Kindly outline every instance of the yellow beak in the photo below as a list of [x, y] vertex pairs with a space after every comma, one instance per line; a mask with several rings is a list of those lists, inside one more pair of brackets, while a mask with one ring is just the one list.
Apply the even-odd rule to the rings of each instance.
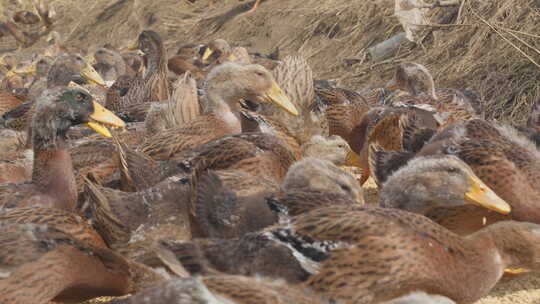
[[10, 78], [16, 75], [17, 75], [13, 69], [12, 69], [8, 71], [7, 71], [4, 77], [6, 78]]
[[96, 62], [96, 61], [94, 56], [92, 55], [87, 55], [89, 56], [85, 57], [85, 61], [90, 65], [92, 66], [97, 63]]
[[529, 272], [531, 271], [530, 269], [522, 268], [519, 268], [515, 269], [506, 269], [503, 271], [507, 274], [514, 275], [516, 275]]
[[284, 92], [273, 79], [271, 88], [265, 93], [264, 92], [263, 98], [267, 101], [273, 103], [279, 107], [283, 109], [289, 113], [295, 116], [299, 116], [299, 113], [295, 106]]
[[21, 75], [26, 74], [34, 75], [36, 73], [37, 69], [37, 62], [33, 62], [35, 63], [30, 64], [19, 70], [14, 70], [14, 73], [17, 74]]
[[211, 48], [207, 47], [204, 52], [202, 58], [203, 62], [206, 63], [208, 59], [213, 53], [214, 52]]
[[139, 48], [138, 40], [134, 40], [127, 48], [127, 50], [132, 51], [138, 50]]
[[90, 64], [87, 64], [85, 68], [81, 71], [81, 76], [91, 84], [96, 85], [102, 86], [106, 86], [106, 85], [104, 81], [100, 75]]
[[468, 177], [470, 186], [469, 191], [465, 195], [465, 199], [469, 202], [497, 212], [503, 214], [507, 214], [511, 212], [511, 206], [502, 199], [482, 181], [476, 176], [472, 175]]
[[348, 153], [346, 157], [345, 164], [345, 166], [360, 167], [361, 167], [361, 160], [358, 154], [356, 153], [351, 149]]
[[112, 137], [112, 135], [108, 129], [101, 124], [109, 125], [115, 127], [119, 127], [121, 128], [126, 126], [125, 122], [119, 118], [113, 113], [102, 106], [98, 103], [94, 101], [93, 103], [94, 111], [90, 116], [93, 121], [86, 123], [86, 127], [87, 126], [92, 129], [99, 134], [106, 137]]

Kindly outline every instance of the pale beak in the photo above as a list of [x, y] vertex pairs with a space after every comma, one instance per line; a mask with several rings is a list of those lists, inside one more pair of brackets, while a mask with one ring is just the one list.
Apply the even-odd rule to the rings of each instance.
[[268, 91], [264, 93], [263, 98], [267, 101], [272, 103], [283, 109], [289, 113], [295, 116], [299, 116], [299, 113], [295, 106], [284, 92], [274, 80], [272, 80], [272, 86]]
[[214, 52], [211, 48], [207, 47], [204, 52], [202, 57], [202, 61], [206, 63], [208, 59], [213, 53]]
[[91, 84], [102, 86], [106, 86], [105, 82], [104, 81], [98, 72], [89, 64], [87, 64], [85, 68], [81, 71], [81, 76]]
[[502, 214], [507, 214], [511, 212], [511, 206], [507, 203], [501, 198], [482, 181], [478, 177], [474, 175], [470, 175], [468, 178], [470, 186], [468, 192], [465, 193], [465, 199], [469, 202], [476, 205], [495, 211]]
[[346, 157], [345, 164], [345, 166], [357, 167], [361, 167], [361, 160], [358, 154], [356, 153], [351, 149], [348, 153]]
[[124, 121], [119, 118], [113, 113], [102, 106], [98, 102], [93, 101], [94, 112], [89, 117], [93, 120], [85, 125], [92, 129], [99, 134], [106, 137], [112, 137], [112, 135], [108, 129], [101, 124], [109, 125], [110, 126], [122, 128], [126, 125]]
[[514, 275], [522, 274], [523, 273], [527, 273], [531, 271], [530, 269], [522, 268], [518, 268], [516, 269], [506, 269], [503, 271], [507, 274]]
[[22, 69], [18, 70], [14, 70], [14, 73], [17, 74], [21, 75], [26, 74], [34, 75], [36, 73], [37, 69], [37, 62], [35, 62], [31, 64], [26, 66]]

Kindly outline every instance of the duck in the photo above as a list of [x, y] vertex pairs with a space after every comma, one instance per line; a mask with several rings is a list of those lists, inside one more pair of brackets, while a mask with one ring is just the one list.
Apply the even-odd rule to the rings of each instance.
[[[395, 90], [402, 90], [411, 94], [405, 94], [386, 100], [384, 104], [392, 104], [396, 105], [403, 104], [410, 104], [423, 107], [432, 106], [434, 111], [442, 124], [450, 124], [456, 122], [465, 121], [472, 118], [477, 118], [481, 116], [483, 111], [481, 102], [474, 92], [469, 90], [443, 89], [436, 88], [433, 77], [427, 68], [419, 63], [409, 62], [403, 62], [398, 65], [393, 78], [387, 86], [389, 88]], [[422, 90], [421, 86], [425, 86], [425, 91]]]
[[181, 76], [188, 71], [195, 79], [199, 80], [203, 80], [206, 73], [203, 69], [203, 65], [202, 58], [200, 54], [201, 48], [202, 50], [202, 45], [194, 44], [187, 44], [179, 47], [179, 48], [176, 54], [168, 59], [167, 65], [169, 70], [170, 71], [179, 76]]
[[226, 40], [222, 39], [215, 39], [208, 43], [203, 53], [202, 58], [203, 63], [208, 65], [212, 64], [214, 65], [221, 64], [227, 62], [235, 62], [239, 61], [245, 63], [251, 63], [249, 59], [249, 54], [247, 58], [237, 58], [234, 54], [234, 48], [232, 48]]
[[[291, 166], [280, 188], [263, 188], [262, 191], [252, 186], [255, 182], [250, 182], [249, 188], [239, 187], [237, 181], [224, 173], [235, 174], [229, 171], [208, 172], [202, 176], [196, 202], [195, 219], [202, 234], [194, 235], [195, 239], [191, 243], [163, 240], [165, 247], [170, 249], [180, 260], [189, 259], [193, 261], [193, 265], [184, 265], [193, 276], [201, 271], [201, 263], [205, 263], [204, 272], [223, 271], [234, 274], [251, 275], [258, 273], [262, 275], [275, 275], [273, 268], [252, 270], [250, 263], [261, 263], [274, 254], [289, 255], [286, 251], [279, 250], [272, 254], [261, 254], [260, 259], [255, 257], [260, 249], [258, 245], [251, 249], [248, 258], [241, 250], [235, 251], [232, 261], [229, 256], [222, 259], [210, 248], [207, 257], [194, 257], [199, 247], [211, 248], [225, 242], [232, 245], [245, 239], [256, 240], [254, 233], [274, 224], [288, 222], [291, 218], [314, 209], [326, 206], [351, 205], [360, 205], [364, 203], [362, 190], [352, 175], [325, 160], [308, 157]], [[292, 262], [288, 270], [278, 270], [294, 282], [300, 282], [306, 273], [298, 268], [299, 264]]]
[[255, 274], [284, 279], [291, 284], [300, 284], [314, 292], [339, 303], [378, 303], [391, 300], [417, 291], [444, 296], [458, 303], [472, 303], [487, 294], [503, 275], [505, 268], [520, 268], [537, 269], [539, 265], [536, 250], [540, 236], [538, 224], [513, 221], [502, 221], [488, 226], [468, 236], [459, 236], [421, 215], [397, 209], [366, 206], [339, 205], [314, 209], [293, 218], [288, 223], [275, 225], [237, 239], [206, 239], [183, 243], [162, 241], [162, 245], [172, 250], [187, 270], [204, 275], [208, 267], [215, 267], [215, 271], [231, 274], [251, 275]]
[[281, 281], [268, 279], [259, 277], [254, 278], [242, 276], [224, 275], [213, 275], [209, 276], [173, 279], [124, 299], [115, 300], [110, 304], [141, 304], [150, 301], [153, 303], [169, 303], [180, 298], [184, 299], [188, 302], [193, 304], [214, 303], [248, 304], [277, 304], [281, 303], [314, 304], [329, 304], [328, 301], [317, 295], [306, 291], [301, 288], [285, 284]]
[[524, 136], [519, 134], [518, 130], [506, 124], [485, 121], [480, 119], [473, 119], [461, 124], [450, 126], [440, 131], [430, 139], [417, 154], [418, 156], [435, 155], [455, 155], [465, 162], [483, 182], [512, 207], [511, 218], [516, 220], [540, 223], [540, 215], [537, 211], [536, 203], [540, 197], [540, 193], [535, 185], [540, 181], [540, 154], [534, 143]]
[[61, 209], [55, 208], [36, 206], [6, 209], [0, 211], [0, 222], [3, 224], [20, 224], [43, 225], [53, 227], [58, 230], [69, 235], [78, 241], [99, 248], [108, 248], [104, 240], [83, 217], [75, 213]]
[[[438, 130], [439, 124], [433, 114], [427, 111], [413, 107], [400, 107], [384, 106], [380, 107], [373, 107], [365, 112], [359, 122], [349, 135], [356, 135], [351, 148], [359, 154], [359, 166], [362, 170], [360, 182], [363, 185], [372, 174], [370, 170], [369, 151], [369, 147], [376, 144], [380, 147], [390, 151], [402, 151], [407, 148], [407, 144], [410, 142], [407, 131], [413, 127], [411, 125], [414, 121], [414, 127], [431, 130]], [[380, 181], [375, 177], [376, 182]]]
[[2, 274], [0, 281], [0, 302], [8, 304], [27, 303], [46, 304], [52, 300], [56, 301], [76, 303], [100, 296], [122, 296], [149, 286], [144, 280], [156, 284], [165, 278], [146, 267], [127, 260], [109, 249], [98, 247], [82, 242], [52, 225], [6, 223], [0, 222], [0, 267]]
[[[137, 49], [141, 51], [144, 55], [146, 69], [142, 76], [126, 77], [120, 80], [128, 85], [121, 86], [125, 91], [121, 91], [115, 95], [113, 90], [107, 97], [105, 106], [116, 112], [128, 111], [130, 107], [140, 104], [147, 104], [153, 101], [164, 101], [168, 99], [170, 94], [167, 76], [168, 71], [167, 64], [167, 54], [160, 35], [156, 32], [151, 30], [145, 30], [140, 33], [134, 46], [130, 47], [131, 50]], [[110, 91], [115, 89], [111, 88]]]
[[241, 126], [238, 100], [246, 97], [255, 99], [259, 102], [272, 102], [293, 115], [297, 115], [298, 111], [275, 81], [270, 73], [262, 67], [257, 65], [242, 65], [234, 63], [227, 63], [216, 67], [209, 74], [205, 82], [205, 90], [206, 102], [201, 115], [189, 123], [170, 128], [150, 138], [146, 139], [140, 147], [140, 151], [156, 159], [167, 159], [172, 158], [184, 149], [193, 148], [208, 141], [228, 135], [241, 133]]
[[347, 166], [353, 167], [354, 166], [360, 166], [359, 159], [359, 155], [354, 152], [346, 141], [342, 137], [335, 135], [325, 136], [319, 135], [315, 135], [308, 141], [301, 146], [301, 153], [302, 157], [314, 157], [323, 158], [333, 163], [334, 165], [342, 167]]
[[36, 63], [31, 65], [23, 72], [28, 73], [35, 74], [33, 82], [29, 85], [29, 95], [31, 99], [37, 98], [42, 91], [47, 87], [47, 78], [48, 72], [54, 61], [52, 57], [43, 56], [35, 62]]
[[[153, 240], [155, 233], [162, 236], [183, 234], [188, 239], [191, 235], [189, 230], [188, 205], [183, 198], [189, 198], [190, 183], [189, 176], [179, 174], [167, 178], [150, 188], [136, 192], [126, 192], [98, 185], [87, 178], [85, 182], [85, 194], [89, 203], [90, 215], [97, 230], [109, 246], [123, 252], [128, 256], [135, 258], [142, 253], [130, 248], [128, 242], [136, 248], [146, 246]], [[177, 227], [174, 229], [159, 229], [164, 227]]]
[[433, 156], [418, 156], [410, 160], [402, 167], [392, 173], [381, 186], [379, 193], [379, 206], [386, 208], [395, 208], [424, 215], [451, 231], [460, 235], [468, 235], [495, 221], [508, 220], [507, 214], [511, 212], [511, 206], [502, 199], [479, 178], [467, 164], [454, 155], [435, 155]]
[[32, 120], [32, 143], [34, 155], [31, 183], [5, 184], [0, 185], [0, 207], [19, 207], [35, 205], [54, 207], [73, 211], [77, 198], [77, 192], [75, 187], [72, 160], [67, 150], [66, 133], [70, 127], [83, 123], [97, 132], [105, 136], [110, 136], [110, 132], [102, 124], [114, 127], [124, 127], [125, 123], [112, 113], [93, 101], [92, 96], [82, 90], [66, 88], [52, 88], [43, 92], [36, 105], [36, 112]]
[[328, 126], [323, 111], [314, 107], [315, 101], [315, 93], [313, 85], [313, 72], [307, 61], [302, 54], [296, 54], [285, 57], [280, 65], [277, 66], [272, 72], [278, 84], [282, 87], [300, 113], [298, 116], [291, 116], [279, 111], [272, 107], [263, 104], [258, 111], [266, 117], [278, 122], [287, 129], [290, 134], [301, 144], [310, 140], [313, 136], [317, 135], [328, 136]]
[[94, 53], [94, 57], [96, 62], [93, 66], [96, 71], [100, 74], [106, 83], [110, 83], [112, 85], [117, 78], [122, 75], [126, 75], [127, 69], [125, 61], [119, 53], [113, 50], [103, 47], [99, 47]]
[[[77, 54], [64, 53], [55, 59], [48, 70], [46, 80], [46, 86], [42, 85], [38, 85], [39, 89], [32, 89], [32, 95], [39, 96], [45, 88], [64, 87], [68, 86], [70, 82], [87, 82], [91, 84], [104, 85], [104, 82], [101, 77], [86, 61], [83, 57]], [[30, 100], [29, 103], [24, 103], [3, 114], [4, 126], [8, 126], [16, 130], [25, 130], [29, 126], [29, 122], [34, 112], [33, 100]], [[42, 68], [46, 68], [47, 63], [40, 64]], [[36, 72], [38, 67], [36, 62]]]
[[[394, 298], [413, 291], [422, 291], [444, 296], [458, 303], [472, 303], [488, 293], [501, 277], [505, 267], [519, 265], [537, 268], [538, 264], [535, 249], [529, 250], [538, 239], [538, 224], [509, 221], [493, 224], [467, 237], [458, 236], [422, 216], [395, 209], [387, 209], [362, 207], [336, 206], [331, 208], [321, 208], [297, 217], [289, 225], [267, 229], [266, 236], [292, 248], [296, 255], [301, 255], [305, 259], [302, 265], [312, 273], [304, 284], [313, 290], [334, 300], [346, 303], [376, 303]], [[515, 248], [529, 248], [522, 251]]]

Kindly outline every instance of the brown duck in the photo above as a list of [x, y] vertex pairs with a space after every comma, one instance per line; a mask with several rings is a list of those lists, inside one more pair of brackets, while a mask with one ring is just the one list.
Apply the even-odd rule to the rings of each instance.
[[512, 208], [511, 217], [516, 220], [540, 223], [540, 215], [538, 211], [537, 204], [540, 194], [537, 185], [540, 181], [540, 154], [534, 143], [519, 134], [515, 128], [502, 124], [475, 119], [461, 124], [448, 127], [437, 134], [420, 150], [419, 155], [445, 154], [455, 155], [468, 164], [479, 178], [500, 197], [506, 201]]
[[2, 223], [0, 225], [0, 268], [2, 275], [0, 279], [0, 302], [8, 304], [23, 303], [47, 304], [52, 300], [74, 303], [101, 296], [118, 296], [139, 290], [145, 286], [141, 283], [144, 279], [155, 283], [164, 279], [146, 267], [128, 261], [119, 255], [108, 249], [97, 247], [87, 244], [52, 226], [46, 225]]
[[261, 66], [255, 65], [241, 65], [233, 63], [227, 63], [214, 68], [207, 78], [205, 89], [206, 102], [204, 103], [202, 115], [190, 122], [164, 131], [146, 140], [139, 150], [154, 158], [169, 159], [185, 149], [192, 148], [209, 141], [224, 136], [240, 133], [241, 129], [239, 107], [238, 101], [243, 97], [261, 102], [272, 102], [294, 115], [298, 114], [295, 108], [274, 80], [271, 74]]
[[[470, 234], [495, 221], [504, 219], [503, 214], [507, 214], [511, 211], [511, 207], [477, 177], [471, 168], [460, 159], [452, 155], [446, 156], [418, 156], [407, 162], [407, 164], [392, 174], [382, 185], [379, 195], [379, 203], [381, 207], [392, 208], [397, 208], [411, 212], [422, 214], [457, 234], [464, 235]], [[494, 210], [491, 212], [485, 209]]]
[[458, 303], [472, 303], [488, 293], [501, 277], [506, 267], [527, 267], [536, 270], [540, 265], [536, 247], [540, 240], [539, 225], [522, 222], [501, 222], [487, 227], [467, 237], [458, 236], [422, 216], [394, 209], [368, 208], [334, 206], [330, 208], [321, 208], [294, 218], [290, 224], [267, 229], [264, 235], [292, 249], [295, 255], [310, 275], [305, 284], [314, 291], [345, 303], [377, 303], [395, 298], [414, 291], [420, 291], [445, 296]]
[[125, 123], [110, 112], [93, 101], [91, 96], [80, 90], [64, 88], [47, 89], [37, 101], [36, 112], [32, 122], [32, 139], [34, 154], [32, 181], [28, 183], [18, 184], [0, 184], [0, 205], [4, 207], [20, 207], [32, 205], [41, 205], [69, 210], [73, 210], [77, 199], [73, 169], [71, 158], [67, 150], [66, 133], [71, 126], [83, 123], [102, 135], [110, 136], [109, 131], [100, 123], [115, 127], [123, 127]]
[[195, 304], [216, 303], [245, 304], [284, 304], [288, 303], [305, 304], [318, 304], [329, 303], [313, 293], [304, 290], [300, 287], [290, 286], [279, 281], [275, 281], [262, 278], [256, 278], [239, 276], [217, 275], [211, 276], [174, 279], [163, 283], [134, 295], [127, 299], [115, 300], [110, 304], [141, 304], [150, 302], [155, 303], [172, 303], [180, 298], [185, 300], [189, 303]]
[[170, 94], [167, 76], [168, 71], [167, 64], [167, 57], [163, 42], [160, 36], [156, 31], [146, 30], [141, 32], [133, 49], [138, 49], [144, 53], [146, 68], [142, 77], [136, 76], [132, 77], [126, 76], [120, 80], [124, 83], [117, 92], [118, 88], [111, 88], [107, 96], [106, 107], [116, 112], [129, 112], [131, 107], [143, 104], [149, 105], [149, 102], [156, 101], [163, 101], [168, 99]]

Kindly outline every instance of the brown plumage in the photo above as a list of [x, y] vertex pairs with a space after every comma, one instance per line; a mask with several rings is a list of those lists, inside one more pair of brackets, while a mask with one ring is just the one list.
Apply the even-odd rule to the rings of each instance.
[[114, 115], [103, 108], [99, 108], [90, 95], [80, 90], [63, 88], [45, 90], [38, 102], [36, 108], [36, 113], [32, 122], [32, 140], [34, 152], [32, 179], [31, 183], [9, 184], [0, 184], [0, 207], [19, 207], [33, 205], [41, 205], [73, 210], [77, 199], [77, 194], [71, 158], [67, 150], [66, 132], [73, 125], [92, 122], [91, 127], [106, 135], [98, 122], [113, 126], [121, 127], [124, 123]]
[[84, 218], [74, 213], [60, 209], [44, 207], [34, 206], [32, 207], [8, 209], [0, 212], [0, 221], [3, 223], [29, 224], [50, 226], [64, 233], [69, 235], [78, 241], [96, 247], [103, 248], [107, 247], [101, 236], [88, 224]]
[[238, 276], [215, 275], [205, 277], [176, 279], [165, 282], [159, 285], [139, 293], [127, 299], [117, 300], [112, 303], [117, 304], [171, 303], [180, 298], [192, 304], [219, 303], [224, 302], [234, 304], [285, 304], [289, 303], [304, 304], [317, 304], [328, 303], [315, 294], [306, 291], [299, 287], [290, 286], [280, 281], [274, 281], [262, 278], [257, 278]]
[[239, 98], [254, 98], [260, 101], [272, 101], [287, 109], [292, 113], [296, 113], [294, 108], [286, 96], [277, 85], [268, 71], [258, 65], [249, 65], [243, 66], [232, 63], [227, 63], [215, 68], [207, 77], [205, 90], [207, 103], [203, 108], [203, 114], [191, 122], [164, 131], [146, 140], [141, 147], [141, 151], [154, 158], [167, 159], [173, 157], [184, 149], [192, 148], [198, 145], [223, 136], [240, 133], [240, 125], [238, 107]]
[[522, 136], [512, 127], [492, 122], [475, 119], [462, 124], [451, 126], [439, 132], [420, 150], [419, 155], [443, 154], [454, 154], [470, 166], [476, 175], [512, 207], [511, 215], [513, 219], [540, 223], [540, 216], [538, 212], [537, 203], [540, 197], [537, 185], [540, 181], [540, 155], [535, 145], [526, 138]]
[[[150, 30], [144, 30], [139, 36], [137, 42], [137, 48], [144, 52], [146, 68], [143, 76], [136, 76], [122, 75], [109, 90], [106, 101], [106, 107], [120, 113], [125, 113], [129, 116], [130, 108], [142, 104], [147, 104], [154, 101], [166, 101], [169, 97], [169, 86], [167, 78], [167, 57], [163, 42], [158, 33]], [[143, 120], [149, 105], [143, 111], [144, 115], [133, 117], [132, 121]]]
[[53, 226], [28, 224], [13, 224], [1, 223], [0, 228], [0, 267], [3, 275], [0, 279], [0, 302], [8, 304], [23, 303], [45, 304], [52, 300], [70, 302], [78, 302], [100, 296], [119, 296], [138, 290], [139, 280], [152, 278], [155, 283], [163, 278], [149, 270], [126, 260], [109, 249], [96, 247], [83, 243]]
[[425, 215], [453, 232], [463, 235], [470, 234], [479, 230], [487, 224], [491, 224], [496, 219], [504, 219], [503, 214], [507, 214], [511, 211], [511, 207], [499, 197], [475, 175], [471, 168], [457, 157], [450, 155], [441, 156], [417, 157], [410, 160], [401, 168], [395, 172], [391, 173], [389, 178], [382, 184], [379, 196], [379, 203], [381, 207], [396, 208]]
[[305, 285], [335, 300], [341, 300], [345, 303], [379, 303], [415, 291], [421, 291], [445, 296], [459, 303], [472, 303], [489, 292], [502, 275], [505, 267], [528, 267], [535, 270], [539, 265], [540, 258], [534, 248], [540, 239], [539, 226], [531, 223], [503, 222], [487, 227], [466, 238], [453, 234], [422, 216], [394, 209], [335, 207], [323, 208], [298, 216], [288, 225], [269, 228], [264, 235], [295, 250], [295, 256], [301, 257], [302, 266], [311, 273]]
[[93, 66], [95, 70], [99, 73], [106, 82], [113, 82], [120, 76], [126, 74], [127, 69], [126, 64], [124, 60], [120, 54], [113, 50], [102, 47], [95, 50], [94, 57], [96, 62]]
[[178, 227], [174, 230], [176, 234], [180, 229], [187, 231], [188, 222], [186, 217], [189, 200], [189, 179], [181, 176], [173, 176], [144, 191], [130, 193], [100, 186], [88, 181], [86, 191], [97, 229], [109, 245], [120, 248], [133, 238], [143, 242], [147, 237], [151, 241], [152, 230], [161, 225], [170, 225]]
[[421, 64], [409, 62], [405, 62], [397, 66], [396, 71], [390, 85], [391, 88], [402, 90], [409, 93], [404, 95], [398, 96], [385, 101], [385, 104], [390, 105], [408, 104], [420, 106], [432, 106], [438, 120], [441, 125], [445, 125], [457, 122], [465, 121], [482, 115], [478, 98], [474, 93], [468, 91], [464, 92], [453, 89], [436, 89], [432, 74]]

